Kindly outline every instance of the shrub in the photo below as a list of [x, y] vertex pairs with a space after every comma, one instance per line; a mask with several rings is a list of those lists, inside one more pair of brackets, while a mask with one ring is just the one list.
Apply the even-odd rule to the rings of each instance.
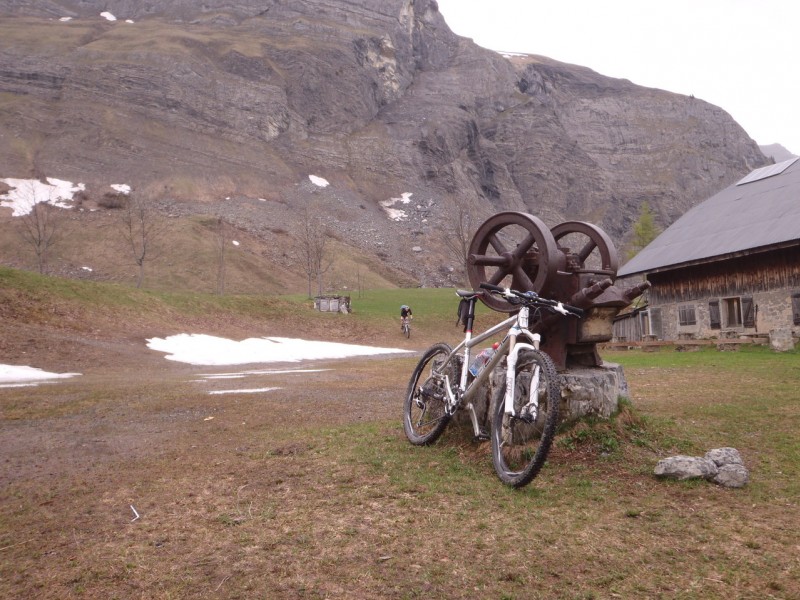
[[127, 194], [119, 192], [106, 192], [98, 202], [98, 205], [103, 208], [110, 209], [121, 209], [126, 207], [129, 199]]

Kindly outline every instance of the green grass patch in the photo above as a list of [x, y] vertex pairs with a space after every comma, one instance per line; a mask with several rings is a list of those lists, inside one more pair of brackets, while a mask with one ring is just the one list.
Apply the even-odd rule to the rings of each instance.
[[291, 304], [275, 296], [237, 295], [224, 296], [192, 292], [165, 292], [133, 288], [124, 285], [81, 281], [43, 275], [0, 266], [0, 294], [5, 294], [10, 302], [12, 293], [16, 294], [17, 304], [24, 304], [26, 300], [35, 304], [70, 303], [85, 309], [102, 307], [108, 309], [126, 308], [141, 314], [150, 313], [154, 315], [168, 311], [174, 311], [190, 316], [220, 312], [237, 314], [250, 317], [259, 317], [269, 314], [281, 314], [295, 310]]
[[[461, 327], [456, 325], [456, 314], [459, 300], [452, 288], [399, 288], [368, 290], [351, 296], [352, 314], [321, 313], [312, 309], [312, 301], [304, 294], [283, 295], [265, 294], [219, 294], [185, 291], [163, 291], [135, 288], [128, 285], [75, 280], [39, 274], [0, 266], [0, 297], [8, 314], [18, 321], [60, 323], [62, 327], [69, 323], [86, 325], [103, 313], [116, 320], [131, 318], [156, 324], [166, 322], [173, 324], [186, 320], [205, 320], [211, 323], [241, 322], [280, 323], [284, 328], [296, 322], [298, 336], [311, 331], [317, 336], [326, 335], [374, 339], [374, 345], [385, 345], [388, 338], [395, 343], [403, 342], [399, 332], [399, 313], [401, 304], [409, 304], [415, 313], [412, 323], [412, 342], [419, 345], [441, 340], [456, 343], [463, 335]], [[486, 328], [506, 316], [491, 311], [479, 303], [477, 310], [478, 327]], [[74, 315], [66, 321], [63, 315]]]
[[[415, 358], [340, 361], [321, 374], [268, 380], [282, 391], [263, 395], [213, 396], [183, 368], [143, 378], [135, 365], [120, 373], [118, 365], [50, 387], [2, 390], [7, 481], [0, 495], [0, 597], [70, 596], [113, 597], [126, 577], [136, 581], [137, 596], [199, 597], [213, 590], [226, 597], [565, 598], [800, 598], [797, 551], [800, 405], [800, 362], [796, 353], [776, 354], [765, 348], [744, 347], [738, 352], [603, 353], [605, 359], [623, 364], [632, 399], [610, 420], [588, 419], [559, 431], [550, 459], [536, 479], [521, 491], [503, 487], [493, 472], [488, 444], [473, 443], [469, 426], [453, 423], [435, 445], [415, 448], [404, 439], [401, 422], [402, 398]], [[84, 310], [87, 317], [132, 304], [146, 322], [160, 325], [198, 315], [253, 324], [273, 316], [373, 335], [387, 318], [394, 331], [401, 302], [414, 307], [417, 327], [458, 339], [453, 290], [367, 290], [351, 316], [312, 313], [303, 297], [227, 296], [150, 292], [105, 284], [89, 284], [0, 269], [0, 311], [24, 311], [30, 305]], [[744, 489], [724, 489], [705, 481], [659, 482], [651, 473], [658, 459], [675, 454], [697, 455], [726, 445], [740, 450], [752, 477]], [[41, 564], [56, 548], [69, 556], [42, 572]], [[133, 523], [131, 505], [142, 515]]]
[[[414, 315], [413, 324], [446, 323], [455, 324], [459, 299], [456, 295], [454, 288], [392, 288], [364, 290], [360, 293], [351, 291], [341, 293], [350, 296], [354, 315], [368, 319], [376, 319], [397, 318], [399, 324], [400, 307], [404, 304], [411, 307]], [[498, 315], [479, 302], [477, 310], [477, 318], [491, 319]], [[307, 295], [295, 294], [285, 298], [297, 303], [305, 303], [309, 301]]]
[[782, 372], [787, 371], [800, 373], [800, 350], [796, 349], [789, 352], [777, 353], [764, 345], [741, 345], [736, 352], [719, 352], [712, 346], [703, 347], [699, 350], [692, 352], [676, 352], [667, 345], [657, 352], [627, 351], [602, 351], [603, 360], [622, 364], [627, 368], [657, 368], [661, 369], [678, 368], [693, 369], [707, 367], [727, 371], [736, 371], [744, 367], [751, 368], [762, 366]]

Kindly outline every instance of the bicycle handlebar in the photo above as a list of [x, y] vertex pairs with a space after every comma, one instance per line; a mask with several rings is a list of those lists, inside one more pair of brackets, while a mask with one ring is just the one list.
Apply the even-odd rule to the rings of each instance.
[[562, 303], [558, 301], [541, 297], [534, 291], [522, 292], [508, 288], [504, 288], [488, 283], [484, 282], [478, 287], [500, 295], [510, 301], [514, 300], [533, 305], [541, 305], [546, 307], [565, 316], [570, 315], [581, 319], [585, 313], [583, 309]]

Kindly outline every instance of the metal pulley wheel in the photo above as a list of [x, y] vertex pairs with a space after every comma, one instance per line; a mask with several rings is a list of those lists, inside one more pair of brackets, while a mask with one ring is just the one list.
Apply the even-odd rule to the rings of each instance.
[[[470, 284], [477, 290], [482, 282], [523, 291], [533, 291], [544, 294], [565, 262], [563, 253], [559, 251], [552, 233], [540, 219], [529, 214], [520, 212], [502, 212], [491, 217], [480, 226], [473, 237], [468, 251], [467, 272]], [[486, 294], [481, 299], [488, 307], [501, 312], [514, 312], [519, 308], [498, 297]]]
[[619, 265], [617, 251], [609, 236], [600, 228], [589, 223], [578, 221], [568, 221], [553, 227], [551, 231], [556, 242], [559, 253], [565, 255], [566, 263], [566, 271], [573, 273], [587, 273], [615, 279]]

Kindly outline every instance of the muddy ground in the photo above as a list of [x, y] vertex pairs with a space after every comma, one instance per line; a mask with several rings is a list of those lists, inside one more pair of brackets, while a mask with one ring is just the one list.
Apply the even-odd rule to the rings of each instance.
[[[0, 363], [29, 365], [57, 372], [82, 372], [79, 377], [33, 387], [0, 389], [0, 598], [118, 598], [123, 599], [238, 598], [290, 599], [527, 598], [798, 598], [800, 571], [792, 434], [797, 405], [784, 399], [795, 392], [798, 373], [793, 361], [758, 357], [772, 374], [754, 365], [735, 375], [711, 367], [683, 370], [642, 367], [627, 371], [637, 407], [653, 419], [560, 434], [541, 476], [522, 491], [507, 490], [495, 479], [487, 447], [452, 426], [434, 448], [414, 448], [405, 441], [401, 425], [402, 399], [416, 356], [357, 358], [317, 362], [208, 368], [171, 362], [145, 346], [146, 337], [178, 332], [106, 324], [81, 332], [4, 322]], [[660, 455], [736, 440], [754, 477], [744, 490], [727, 490], [707, 484], [667, 484], [652, 477], [653, 465]], [[767, 401], [759, 395], [766, 385], [781, 401], [774, 410], [736, 413], [730, 429], [720, 406], [748, 412]], [[431, 340], [403, 341], [397, 331], [397, 342], [384, 336], [379, 345], [419, 350]], [[239, 339], [244, 331], [216, 325], [205, 330]], [[336, 340], [367, 344], [371, 338], [341, 333]]]
[[[231, 367], [200, 367], [173, 362], [145, 347], [145, 332], [118, 339], [42, 329], [31, 325], [8, 325], [3, 338], [1, 363], [29, 365], [55, 372], [81, 372], [80, 377], [27, 387], [1, 389], [0, 470], [2, 517], [0, 534], [0, 597], [204, 597], [215, 580], [219, 597], [230, 597], [220, 589], [230, 555], [223, 547], [206, 554], [218, 539], [213, 530], [248, 520], [257, 498], [293, 496], [298, 483], [308, 477], [308, 458], [318, 451], [320, 431], [359, 423], [395, 421], [399, 426], [403, 392], [414, 357], [371, 357], [297, 363], [254, 364]], [[176, 569], [186, 582], [159, 584], [161, 568]], [[142, 558], [125, 558], [132, 545], [145, 550], [148, 575], [141, 579]], [[284, 583], [259, 596], [294, 594]], [[125, 584], [121, 572], [137, 571], [136, 584]], [[333, 474], [321, 472], [309, 475], [324, 482]], [[237, 390], [269, 389], [258, 394]]]

